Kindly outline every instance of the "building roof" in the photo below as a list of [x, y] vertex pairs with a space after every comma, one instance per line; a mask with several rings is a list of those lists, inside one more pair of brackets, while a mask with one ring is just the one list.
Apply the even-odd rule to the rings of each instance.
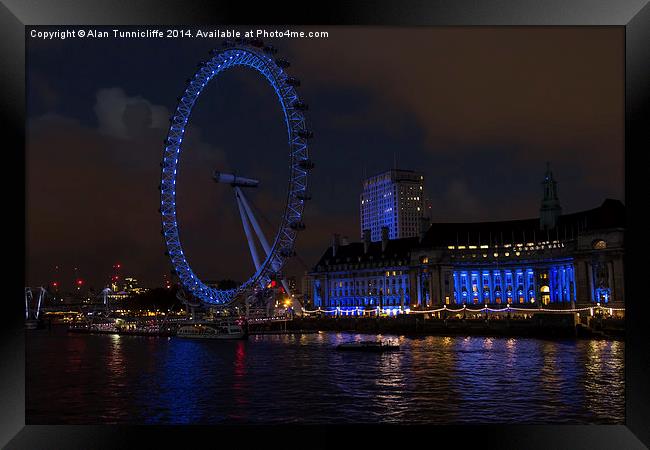
[[540, 240], [547, 235], [551, 238], [559, 237], [561, 239], [569, 238], [583, 232], [601, 229], [616, 228], [625, 228], [625, 208], [622, 202], [612, 199], [606, 199], [601, 206], [593, 209], [559, 216], [555, 228], [547, 232], [540, 229], [540, 223], [539, 218], [490, 222], [448, 223], [435, 223], [429, 228], [420, 246], [425, 247], [476, 244], [480, 245], [500, 242], [527, 241]]
[[398, 169], [394, 168], [392, 169], [386, 170], [365, 178], [363, 181], [363, 185], [366, 186], [374, 184], [377, 180], [383, 177], [390, 175], [391, 181], [399, 183], [404, 181], [411, 182], [420, 182], [423, 176], [423, 172], [419, 172], [412, 170], [402, 169]]
[[555, 228], [547, 232], [540, 229], [540, 218], [504, 221], [451, 223], [435, 223], [431, 225], [421, 243], [417, 237], [389, 240], [385, 252], [381, 252], [381, 241], [370, 243], [368, 253], [364, 254], [364, 242], [356, 242], [339, 246], [336, 257], [332, 256], [332, 246], [328, 247], [316, 265], [339, 264], [350, 262], [362, 262], [388, 260], [398, 261], [408, 259], [412, 250], [419, 247], [445, 247], [453, 245], [478, 245], [494, 243], [529, 242], [544, 239], [548, 236], [551, 239], [570, 239], [580, 233], [597, 230], [625, 227], [625, 207], [621, 201], [607, 198], [598, 208], [559, 216]]
[[335, 264], [340, 264], [348, 262], [375, 262], [383, 260], [394, 261], [405, 261], [404, 264], [408, 263], [410, 256], [410, 251], [418, 245], [418, 237], [388, 240], [386, 250], [382, 253], [382, 245], [381, 241], [369, 243], [368, 253], [364, 253], [364, 242], [355, 242], [339, 246], [335, 257], [332, 253], [332, 246], [328, 247], [316, 265]]

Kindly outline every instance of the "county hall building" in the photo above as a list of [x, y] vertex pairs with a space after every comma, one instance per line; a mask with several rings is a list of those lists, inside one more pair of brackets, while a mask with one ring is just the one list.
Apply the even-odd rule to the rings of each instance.
[[[555, 179], [548, 167], [543, 182], [543, 194], [539, 217], [521, 220], [472, 223], [430, 223], [426, 217], [419, 217], [416, 237], [390, 239], [389, 226], [381, 225], [379, 240], [373, 241], [371, 229], [364, 229], [362, 242], [347, 243], [335, 235], [330, 246], [310, 273], [311, 295], [314, 306], [344, 315], [357, 315], [381, 309], [391, 315], [415, 309], [435, 308], [444, 305], [518, 305], [572, 308], [599, 304], [611, 307], [624, 307], [624, 271], [623, 260], [625, 217], [625, 206], [618, 200], [607, 199], [599, 206], [589, 210], [562, 215]], [[399, 202], [387, 207], [399, 208]]]

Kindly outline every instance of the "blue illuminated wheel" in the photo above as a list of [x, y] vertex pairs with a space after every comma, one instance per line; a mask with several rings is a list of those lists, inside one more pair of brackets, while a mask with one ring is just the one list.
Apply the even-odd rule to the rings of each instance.
[[[205, 303], [216, 305], [231, 303], [240, 293], [267, 285], [270, 280], [279, 273], [288, 258], [294, 255], [294, 245], [297, 233], [303, 227], [302, 218], [305, 201], [309, 199], [307, 192], [307, 173], [313, 166], [308, 157], [308, 141], [313, 135], [307, 128], [303, 112], [307, 107], [299, 98], [295, 88], [300, 84], [298, 80], [287, 75], [283, 69], [290, 65], [287, 61], [275, 58], [276, 50], [258, 40], [246, 41], [240, 39], [237, 43], [225, 42], [223, 50], [213, 50], [211, 59], [202, 64], [188, 84], [170, 120], [171, 124], [165, 143], [163, 157], [160, 189], [161, 199], [162, 232], [172, 265], [184, 288]], [[193, 271], [187, 261], [181, 245], [176, 214], [176, 178], [184, 134], [194, 105], [202, 91], [212, 79], [224, 71], [237, 66], [248, 67], [263, 75], [275, 91], [283, 111], [288, 134], [289, 177], [287, 202], [281, 223], [267, 257], [253, 275], [237, 289], [221, 290], [205, 285]]]

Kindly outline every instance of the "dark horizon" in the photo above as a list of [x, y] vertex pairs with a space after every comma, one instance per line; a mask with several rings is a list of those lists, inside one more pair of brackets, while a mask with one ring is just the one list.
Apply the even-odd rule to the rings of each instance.
[[[298, 259], [286, 271], [298, 277], [321, 256], [334, 232], [359, 240], [358, 201], [363, 175], [392, 169], [396, 152], [398, 167], [424, 172], [426, 192], [432, 201], [433, 222], [504, 220], [537, 217], [546, 161], [551, 161], [564, 214], [595, 208], [607, 198], [623, 199], [623, 30], [615, 28], [398, 28], [326, 27], [331, 37], [318, 40], [269, 40], [292, 64], [286, 72], [301, 79], [300, 95], [310, 106], [307, 116], [315, 135], [310, 151], [316, 165], [309, 182], [315, 199], [305, 207], [306, 231], [297, 238]], [[73, 278], [73, 266], [96, 289], [107, 283], [115, 262], [146, 286], [160, 286], [171, 268], [159, 230], [159, 165], [170, 112], [196, 66], [222, 40], [92, 40], [41, 41], [27, 38], [27, 283], [34, 286], [52, 281], [54, 265], [62, 267], [60, 283]], [[235, 69], [214, 81], [200, 98], [192, 118], [179, 175], [179, 221], [182, 241], [190, 262], [202, 279], [243, 279], [252, 265], [231, 194], [215, 186], [209, 176], [213, 169], [238, 170], [258, 176], [265, 188], [252, 197], [269, 231], [281, 211], [286, 182], [285, 129], [273, 91], [255, 74]]]

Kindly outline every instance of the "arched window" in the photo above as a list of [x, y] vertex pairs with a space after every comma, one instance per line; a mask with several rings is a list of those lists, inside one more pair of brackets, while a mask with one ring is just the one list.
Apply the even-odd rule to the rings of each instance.
[[550, 302], [550, 289], [548, 285], [544, 285], [540, 287], [541, 296], [541, 300], [543, 305], [548, 305]]
[[594, 240], [592, 243], [592, 248], [598, 250], [607, 248], [607, 242], [601, 239], [597, 239], [599, 240]]

